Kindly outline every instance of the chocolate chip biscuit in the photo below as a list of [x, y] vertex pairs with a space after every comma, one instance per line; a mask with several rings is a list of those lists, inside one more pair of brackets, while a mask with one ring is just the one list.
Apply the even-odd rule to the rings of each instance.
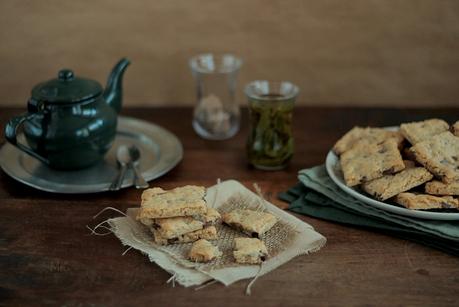
[[246, 264], [259, 264], [266, 260], [268, 253], [267, 249], [264, 243], [260, 240], [256, 238], [234, 238], [234, 244], [235, 248], [233, 252], [233, 255], [237, 263]]
[[198, 186], [192, 186], [190, 185], [166, 191], [160, 188], [154, 188], [145, 190], [142, 194], [142, 198], [141, 205], [137, 219], [140, 220], [160, 218], [165, 218], [181, 216], [193, 216], [206, 214], [207, 210], [206, 203], [204, 199], [206, 188]]
[[432, 137], [448, 130], [450, 126], [444, 120], [438, 119], [431, 119], [423, 121], [409, 123], [405, 123], [400, 125], [400, 131], [405, 138], [413, 145], [428, 139]]
[[188, 243], [196, 241], [200, 239], [213, 240], [218, 239], [218, 235], [215, 226], [209, 226], [202, 229], [183, 234], [176, 237], [170, 238], [166, 238], [162, 237], [158, 231], [154, 228], [149, 228], [153, 234], [155, 243], [160, 245], [164, 245], [184, 243]]
[[425, 191], [427, 194], [438, 195], [459, 195], [459, 182], [457, 181], [447, 184], [444, 183], [439, 181], [430, 181], [432, 182], [428, 182], [425, 186]]
[[189, 254], [189, 258], [191, 261], [198, 262], [208, 262], [222, 255], [222, 253], [218, 248], [208, 241], [204, 239], [201, 239], [195, 242], [194, 242], [190, 250]]
[[403, 192], [407, 191], [432, 179], [434, 176], [423, 167], [415, 167], [408, 163], [404, 163], [409, 166], [397, 174], [391, 175], [386, 175], [382, 177], [363, 184], [362, 187], [363, 190], [377, 199], [383, 201]]
[[411, 150], [415, 156], [416, 160], [437, 177], [441, 179], [445, 183], [451, 183], [455, 181], [459, 181], [459, 138], [448, 131], [434, 136], [426, 141], [420, 142], [413, 146]]
[[186, 233], [202, 229], [204, 227], [204, 223], [195, 219], [191, 217], [172, 217], [174, 218], [169, 218], [155, 219], [155, 220], [152, 226], [157, 230], [160, 236], [166, 239], [175, 238]]
[[355, 145], [360, 144], [379, 144], [391, 138], [395, 139], [398, 145], [402, 143], [404, 139], [400, 132], [396, 131], [391, 131], [381, 128], [365, 127], [360, 127], [356, 126], [348, 132], [341, 138], [337, 141], [332, 150], [338, 155], [340, 155], [346, 151], [350, 149]]
[[400, 193], [394, 198], [395, 202], [403, 206], [408, 209], [417, 210], [440, 209], [459, 209], [459, 204], [458, 200], [450, 196], [444, 196], [442, 197], [424, 194], [404, 193]]
[[381, 177], [387, 174], [392, 174], [404, 169], [405, 166], [398, 148], [397, 142], [393, 139], [390, 139], [379, 145], [373, 144], [363, 144], [357, 145], [342, 154], [340, 161], [346, 185], [351, 186], [355, 186], [363, 182], [367, 182]]
[[258, 238], [274, 226], [277, 222], [277, 218], [273, 215], [269, 213], [247, 209], [236, 209], [232, 211], [224, 214], [223, 213], [222, 218], [223, 222], [231, 227], [241, 231], [253, 237]]

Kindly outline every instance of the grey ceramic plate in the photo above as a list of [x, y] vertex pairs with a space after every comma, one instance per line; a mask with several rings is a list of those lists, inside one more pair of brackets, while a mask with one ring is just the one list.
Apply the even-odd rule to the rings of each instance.
[[[124, 144], [129, 145], [134, 144], [140, 149], [141, 157], [139, 168], [145, 179], [149, 181], [164, 175], [180, 162], [183, 156], [182, 144], [175, 135], [161, 127], [145, 121], [127, 117], [119, 117], [117, 134], [114, 144], [102, 162], [90, 168], [76, 171], [60, 171], [49, 168], [30, 156], [20, 151], [7, 142], [0, 150], [0, 166], [11, 177], [29, 186], [45, 191], [59, 193], [91, 193], [107, 191], [118, 172], [116, 157], [116, 150], [119, 145]], [[128, 170], [122, 186], [123, 188], [133, 186], [133, 172]], [[25, 142], [24, 137], [20, 136], [20, 142]]]

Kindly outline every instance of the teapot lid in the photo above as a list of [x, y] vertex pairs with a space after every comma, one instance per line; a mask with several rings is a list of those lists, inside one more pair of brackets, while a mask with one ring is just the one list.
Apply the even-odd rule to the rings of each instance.
[[57, 103], [62, 104], [79, 102], [100, 95], [102, 92], [102, 86], [98, 82], [93, 80], [75, 77], [73, 71], [68, 69], [59, 70], [58, 78], [41, 83], [35, 86], [32, 90], [32, 98], [39, 101], [44, 101], [52, 104]]

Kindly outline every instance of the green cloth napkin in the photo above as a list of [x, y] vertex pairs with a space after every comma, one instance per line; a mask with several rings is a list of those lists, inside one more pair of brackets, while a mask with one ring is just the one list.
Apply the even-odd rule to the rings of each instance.
[[438, 221], [412, 218], [391, 213], [368, 205], [343, 192], [329, 177], [324, 166], [322, 165], [300, 171], [299, 176], [300, 183], [283, 193], [279, 195], [280, 199], [290, 203], [289, 210], [302, 214], [308, 215], [326, 220], [333, 221], [345, 224], [368, 228], [426, 245], [454, 255], [459, 256], [459, 222], [451, 221]]

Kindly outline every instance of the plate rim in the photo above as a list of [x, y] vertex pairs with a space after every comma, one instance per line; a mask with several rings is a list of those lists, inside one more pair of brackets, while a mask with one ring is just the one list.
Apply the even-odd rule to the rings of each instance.
[[[369, 205], [385, 211], [400, 215], [418, 218], [422, 219], [435, 220], [459, 220], [459, 213], [451, 213], [433, 212], [417, 211], [395, 206], [388, 203], [383, 202], [373, 199], [368, 196], [361, 193], [345, 185], [343, 181], [336, 175], [334, 169], [335, 165], [340, 161], [338, 157], [331, 149], [327, 155], [325, 163], [327, 173], [335, 184], [342, 190], [349, 195]], [[393, 127], [384, 127], [387, 129], [393, 129]]]
[[[64, 190], [61, 188], [54, 189], [51, 185], [41, 185], [30, 181], [24, 178], [18, 176], [16, 171], [15, 171], [6, 164], [0, 161], [0, 167], [8, 176], [21, 183], [39, 190], [52, 193], [63, 194], [87, 194], [100, 193], [109, 191], [109, 184], [102, 183], [94, 184], [90, 186], [78, 185], [71, 185], [74, 189]], [[136, 125], [140, 124], [143, 126], [154, 126], [154, 127], [170, 137], [174, 140], [175, 146], [177, 146], [177, 157], [171, 161], [169, 165], [159, 172], [153, 173], [148, 170], [142, 172], [147, 182], [159, 178], [177, 166], [183, 158], [183, 145], [178, 137], [174, 133], [159, 125], [137, 118], [125, 116], [119, 116], [117, 121], [123, 121], [127, 123]], [[133, 186], [132, 180], [125, 179], [121, 187], [121, 189]], [[0, 147], [0, 158], [8, 146], [14, 147], [10, 143], [6, 142]], [[45, 179], [39, 178], [37, 179], [42, 181]], [[51, 183], [51, 181], [46, 180], [47, 183]]]

